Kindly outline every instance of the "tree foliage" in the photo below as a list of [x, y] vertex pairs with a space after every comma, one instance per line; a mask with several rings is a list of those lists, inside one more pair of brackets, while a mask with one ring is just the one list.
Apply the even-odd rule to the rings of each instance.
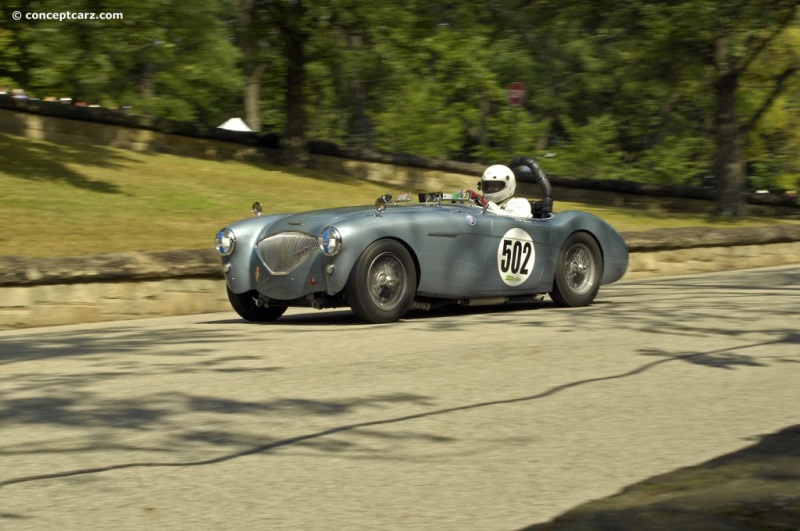
[[[0, 37], [0, 46], [5, 60], [0, 63], [0, 76], [10, 85], [18, 85], [39, 97], [66, 97], [80, 102], [110, 106], [131, 106], [144, 113], [181, 120], [196, 120], [213, 123], [228, 117], [229, 113], [239, 108], [237, 95], [241, 89], [242, 77], [237, 65], [239, 54], [229, 37], [230, 2], [226, 0], [200, 0], [190, 3], [173, 0], [143, 0], [119, 2], [112, 8], [99, 8], [95, 0], [76, 0], [69, 5], [69, 13], [123, 13], [123, 20], [32, 20], [8, 21]], [[41, 0], [34, 2], [11, 2], [22, 14], [66, 13], [64, 3], [57, 0]], [[2, 9], [3, 16], [9, 17], [12, 10]]]
[[[800, 188], [800, 35], [799, 0], [716, 0], [557, 2], [550, 0], [484, 0], [467, 4], [453, 0], [411, 0], [402, 3], [355, 0], [117, 0], [112, 8], [92, 0], [71, 1], [70, 11], [123, 13], [123, 20], [48, 21], [10, 18], [13, 12], [64, 12], [59, 0], [0, 0], [0, 85], [23, 88], [38, 96], [65, 96], [90, 103], [133, 106], [136, 112], [215, 125], [233, 115], [243, 115], [254, 129], [282, 133], [288, 162], [302, 163], [306, 140], [315, 138], [353, 146], [411, 153], [427, 157], [496, 163], [520, 154], [548, 157], [545, 169], [557, 174], [675, 184], [697, 184], [710, 179], [717, 181], [720, 213], [738, 216], [745, 188]], [[507, 86], [520, 81], [527, 89], [527, 99], [517, 106], [507, 100]]]

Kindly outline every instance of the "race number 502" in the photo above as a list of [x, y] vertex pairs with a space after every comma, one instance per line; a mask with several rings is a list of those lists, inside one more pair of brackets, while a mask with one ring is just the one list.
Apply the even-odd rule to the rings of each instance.
[[510, 230], [501, 238], [497, 254], [497, 263], [498, 271], [505, 284], [513, 287], [523, 283], [530, 275], [533, 270], [535, 261], [535, 251], [532, 239], [528, 233], [521, 229], [517, 228]]

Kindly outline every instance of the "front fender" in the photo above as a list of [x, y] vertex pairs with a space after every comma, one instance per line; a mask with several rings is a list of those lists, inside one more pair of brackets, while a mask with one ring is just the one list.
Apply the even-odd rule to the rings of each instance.
[[336, 226], [340, 233], [343, 241], [342, 249], [335, 257], [323, 256], [323, 260], [327, 272], [333, 265], [333, 271], [327, 275], [327, 293], [333, 295], [343, 290], [349, 278], [351, 272], [356, 262], [370, 244], [377, 240], [392, 237], [407, 246], [401, 237], [391, 236], [379, 216], [374, 216], [373, 221], [366, 223], [361, 219], [357, 228], [351, 224], [342, 225], [338, 224]]
[[479, 214], [480, 210], [469, 207], [433, 207], [398, 207], [345, 223], [337, 223], [336, 227], [342, 235], [342, 250], [335, 257], [325, 257], [327, 267], [333, 266], [333, 272], [328, 274], [328, 294], [334, 294], [344, 289], [354, 265], [369, 245], [380, 239], [393, 239], [403, 244], [410, 252], [418, 269], [418, 291], [442, 296], [462, 296], [465, 292], [465, 286], [476, 286], [482, 274], [493, 216]]

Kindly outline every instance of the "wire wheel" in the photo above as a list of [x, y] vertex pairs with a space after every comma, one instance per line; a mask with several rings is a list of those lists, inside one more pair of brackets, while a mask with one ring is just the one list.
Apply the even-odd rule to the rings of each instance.
[[416, 272], [413, 260], [407, 249], [400, 243], [394, 240], [378, 240], [368, 247], [357, 261], [351, 273], [345, 291], [346, 300], [358, 317], [372, 323], [383, 323], [396, 321], [404, 315], [411, 303], [416, 289]]
[[576, 232], [569, 237], [562, 248], [556, 268], [553, 290], [550, 294], [551, 298], [559, 305], [572, 307], [589, 305], [594, 299], [599, 289], [603, 270], [602, 256], [599, 246], [594, 238], [586, 232]]
[[407, 288], [407, 274], [404, 266], [399, 257], [392, 253], [383, 253], [374, 259], [368, 267], [367, 280], [367, 289], [372, 302], [377, 306], [388, 311], [395, 309], [402, 301]]
[[565, 257], [565, 278], [570, 290], [576, 294], [584, 294], [590, 291], [594, 286], [595, 277], [594, 272], [596, 265], [591, 251], [587, 245], [583, 243], [578, 243], [569, 249]]

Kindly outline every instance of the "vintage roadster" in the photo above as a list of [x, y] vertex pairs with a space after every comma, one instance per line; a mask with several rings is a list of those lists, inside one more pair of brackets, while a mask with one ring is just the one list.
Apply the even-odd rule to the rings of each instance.
[[600, 286], [621, 279], [628, 266], [628, 249], [622, 237], [610, 225], [594, 215], [577, 211], [554, 213], [551, 186], [545, 174], [531, 158], [518, 157], [511, 163], [541, 187], [542, 199], [532, 202], [533, 218], [518, 218], [494, 214], [478, 204], [463, 190], [453, 193], [400, 194], [396, 199], [384, 194], [374, 205], [326, 209], [292, 214], [263, 215], [260, 203], [253, 204], [254, 217], [233, 223], [218, 232], [215, 246], [221, 256], [229, 300], [234, 310], [247, 321], [262, 322], [277, 320], [290, 306], [322, 308], [350, 307], [357, 317], [372, 324], [397, 321], [410, 309], [428, 309], [442, 304], [493, 305], [513, 301], [535, 301], [546, 293], [560, 306], [585, 306], [593, 302]]

